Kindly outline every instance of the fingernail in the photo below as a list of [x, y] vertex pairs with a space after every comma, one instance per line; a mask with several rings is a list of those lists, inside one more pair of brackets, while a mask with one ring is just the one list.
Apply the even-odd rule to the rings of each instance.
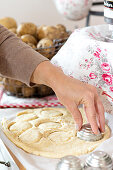
[[97, 118], [97, 124], [100, 129], [100, 124]]
[[99, 135], [100, 133], [99, 128], [98, 130], [94, 132], [94, 131], [92, 132], [96, 135]]
[[102, 127], [102, 132], [105, 132], [105, 127]]
[[100, 134], [100, 130], [98, 128], [98, 134]]
[[79, 129], [78, 123], [77, 125], [75, 122], [75, 128], [77, 132]]

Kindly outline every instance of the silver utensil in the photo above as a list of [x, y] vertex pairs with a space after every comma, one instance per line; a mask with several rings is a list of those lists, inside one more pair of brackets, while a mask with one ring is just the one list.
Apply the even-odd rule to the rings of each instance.
[[105, 152], [101, 151], [96, 151], [92, 153], [86, 158], [86, 159], [85, 163], [86, 167], [90, 167], [95, 168], [101, 170], [113, 170], [113, 162], [110, 156], [110, 155]]
[[60, 159], [59, 163], [57, 165], [56, 170], [82, 170], [82, 166], [79, 158], [78, 158], [74, 156], [73, 156], [69, 155], [71, 156], [66, 156]]
[[89, 124], [84, 124], [81, 129], [81, 130], [77, 132], [77, 137], [81, 139], [81, 140], [90, 141], [97, 141], [101, 139], [102, 139], [103, 135], [103, 134], [99, 132], [99, 134], [95, 135], [97, 134], [94, 134], [91, 128], [91, 125]]

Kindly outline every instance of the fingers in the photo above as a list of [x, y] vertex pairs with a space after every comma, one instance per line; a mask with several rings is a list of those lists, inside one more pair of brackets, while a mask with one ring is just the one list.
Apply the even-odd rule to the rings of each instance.
[[99, 123], [101, 132], [104, 132], [105, 130], [105, 118], [104, 111], [104, 107], [98, 95], [95, 100], [95, 105], [98, 116]]
[[97, 118], [97, 114], [94, 101], [94, 96], [92, 92], [89, 96], [88, 94], [88, 97], [85, 103], [84, 104], [85, 112], [88, 120], [91, 126], [92, 130], [95, 134], [98, 134], [99, 130], [98, 132], [99, 128], [98, 130]]
[[82, 126], [83, 122], [82, 116], [76, 104], [74, 102], [72, 103], [71, 104], [67, 106], [68, 111], [72, 114], [73, 117], [75, 122], [76, 130], [80, 130]]
[[84, 105], [85, 105], [85, 109], [88, 120], [91, 125], [93, 131], [96, 135], [98, 132], [98, 128], [100, 128], [101, 132], [104, 132], [105, 130], [105, 120], [104, 111], [104, 107], [98, 95], [97, 90], [95, 87], [91, 86], [91, 90], [90, 88], [91, 91], [87, 94], [86, 101]]

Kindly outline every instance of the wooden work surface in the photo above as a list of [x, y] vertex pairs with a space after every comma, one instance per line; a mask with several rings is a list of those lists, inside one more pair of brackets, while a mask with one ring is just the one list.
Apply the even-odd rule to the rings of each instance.
[[7, 148], [8, 150], [15, 162], [19, 168], [21, 170], [26, 170], [26, 168], [24, 168], [24, 167], [21, 163], [11, 151], [7, 146]]

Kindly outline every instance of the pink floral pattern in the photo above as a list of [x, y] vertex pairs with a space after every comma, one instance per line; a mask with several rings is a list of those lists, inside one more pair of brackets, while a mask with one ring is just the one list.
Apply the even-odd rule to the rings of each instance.
[[104, 63], [101, 64], [101, 67], [103, 71], [110, 71], [110, 65], [109, 64], [104, 62]]
[[96, 51], [101, 52], [101, 49], [99, 48], [96, 49], [98, 50]]
[[97, 50], [94, 54], [94, 56], [100, 59], [100, 54]]
[[57, 10], [58, 8], [59, 13], [60, 13], [65, 17], [72, 20], [79, 20], [85, 18], [87, 16], [90, 9], [92, 5], [92, 0], [54, 0]]
[[105, 81], [107, 85], [112, 85], [112, 76], [108, 74], [106, 74], [106, 73], [102, 75], [103, 80]]
[[110, 87], [110, 91], [113, 92], [113, 87]]
[[108, 103], [103, 105], [107, 105], [107, 111], [113, 110], [113, 107], [111, 110], [111, 106], [113, 106], [113, 47], [112, 49], [113, 44], [105, 42], [103, 44], [103, 35], [102, 31], [107, 32], [107, 25], [99, 25], [101, 26], [89, 27], [77, 30], [74, 31], [68, 40], [55, 57], [53, 57], [52, 62], [58, 66], [62, 66], [61, 67], [65, 74], [69, 75], [84, 82], [91, 84], [97, 87], [97, 89], [101, 89], [104, 93], [99, 93], [102, 98], [103, 102], [107, 102]]
[[94, 73], [90, 73], [89, 76], [91, 79], [95, 79], [97, 77]]

